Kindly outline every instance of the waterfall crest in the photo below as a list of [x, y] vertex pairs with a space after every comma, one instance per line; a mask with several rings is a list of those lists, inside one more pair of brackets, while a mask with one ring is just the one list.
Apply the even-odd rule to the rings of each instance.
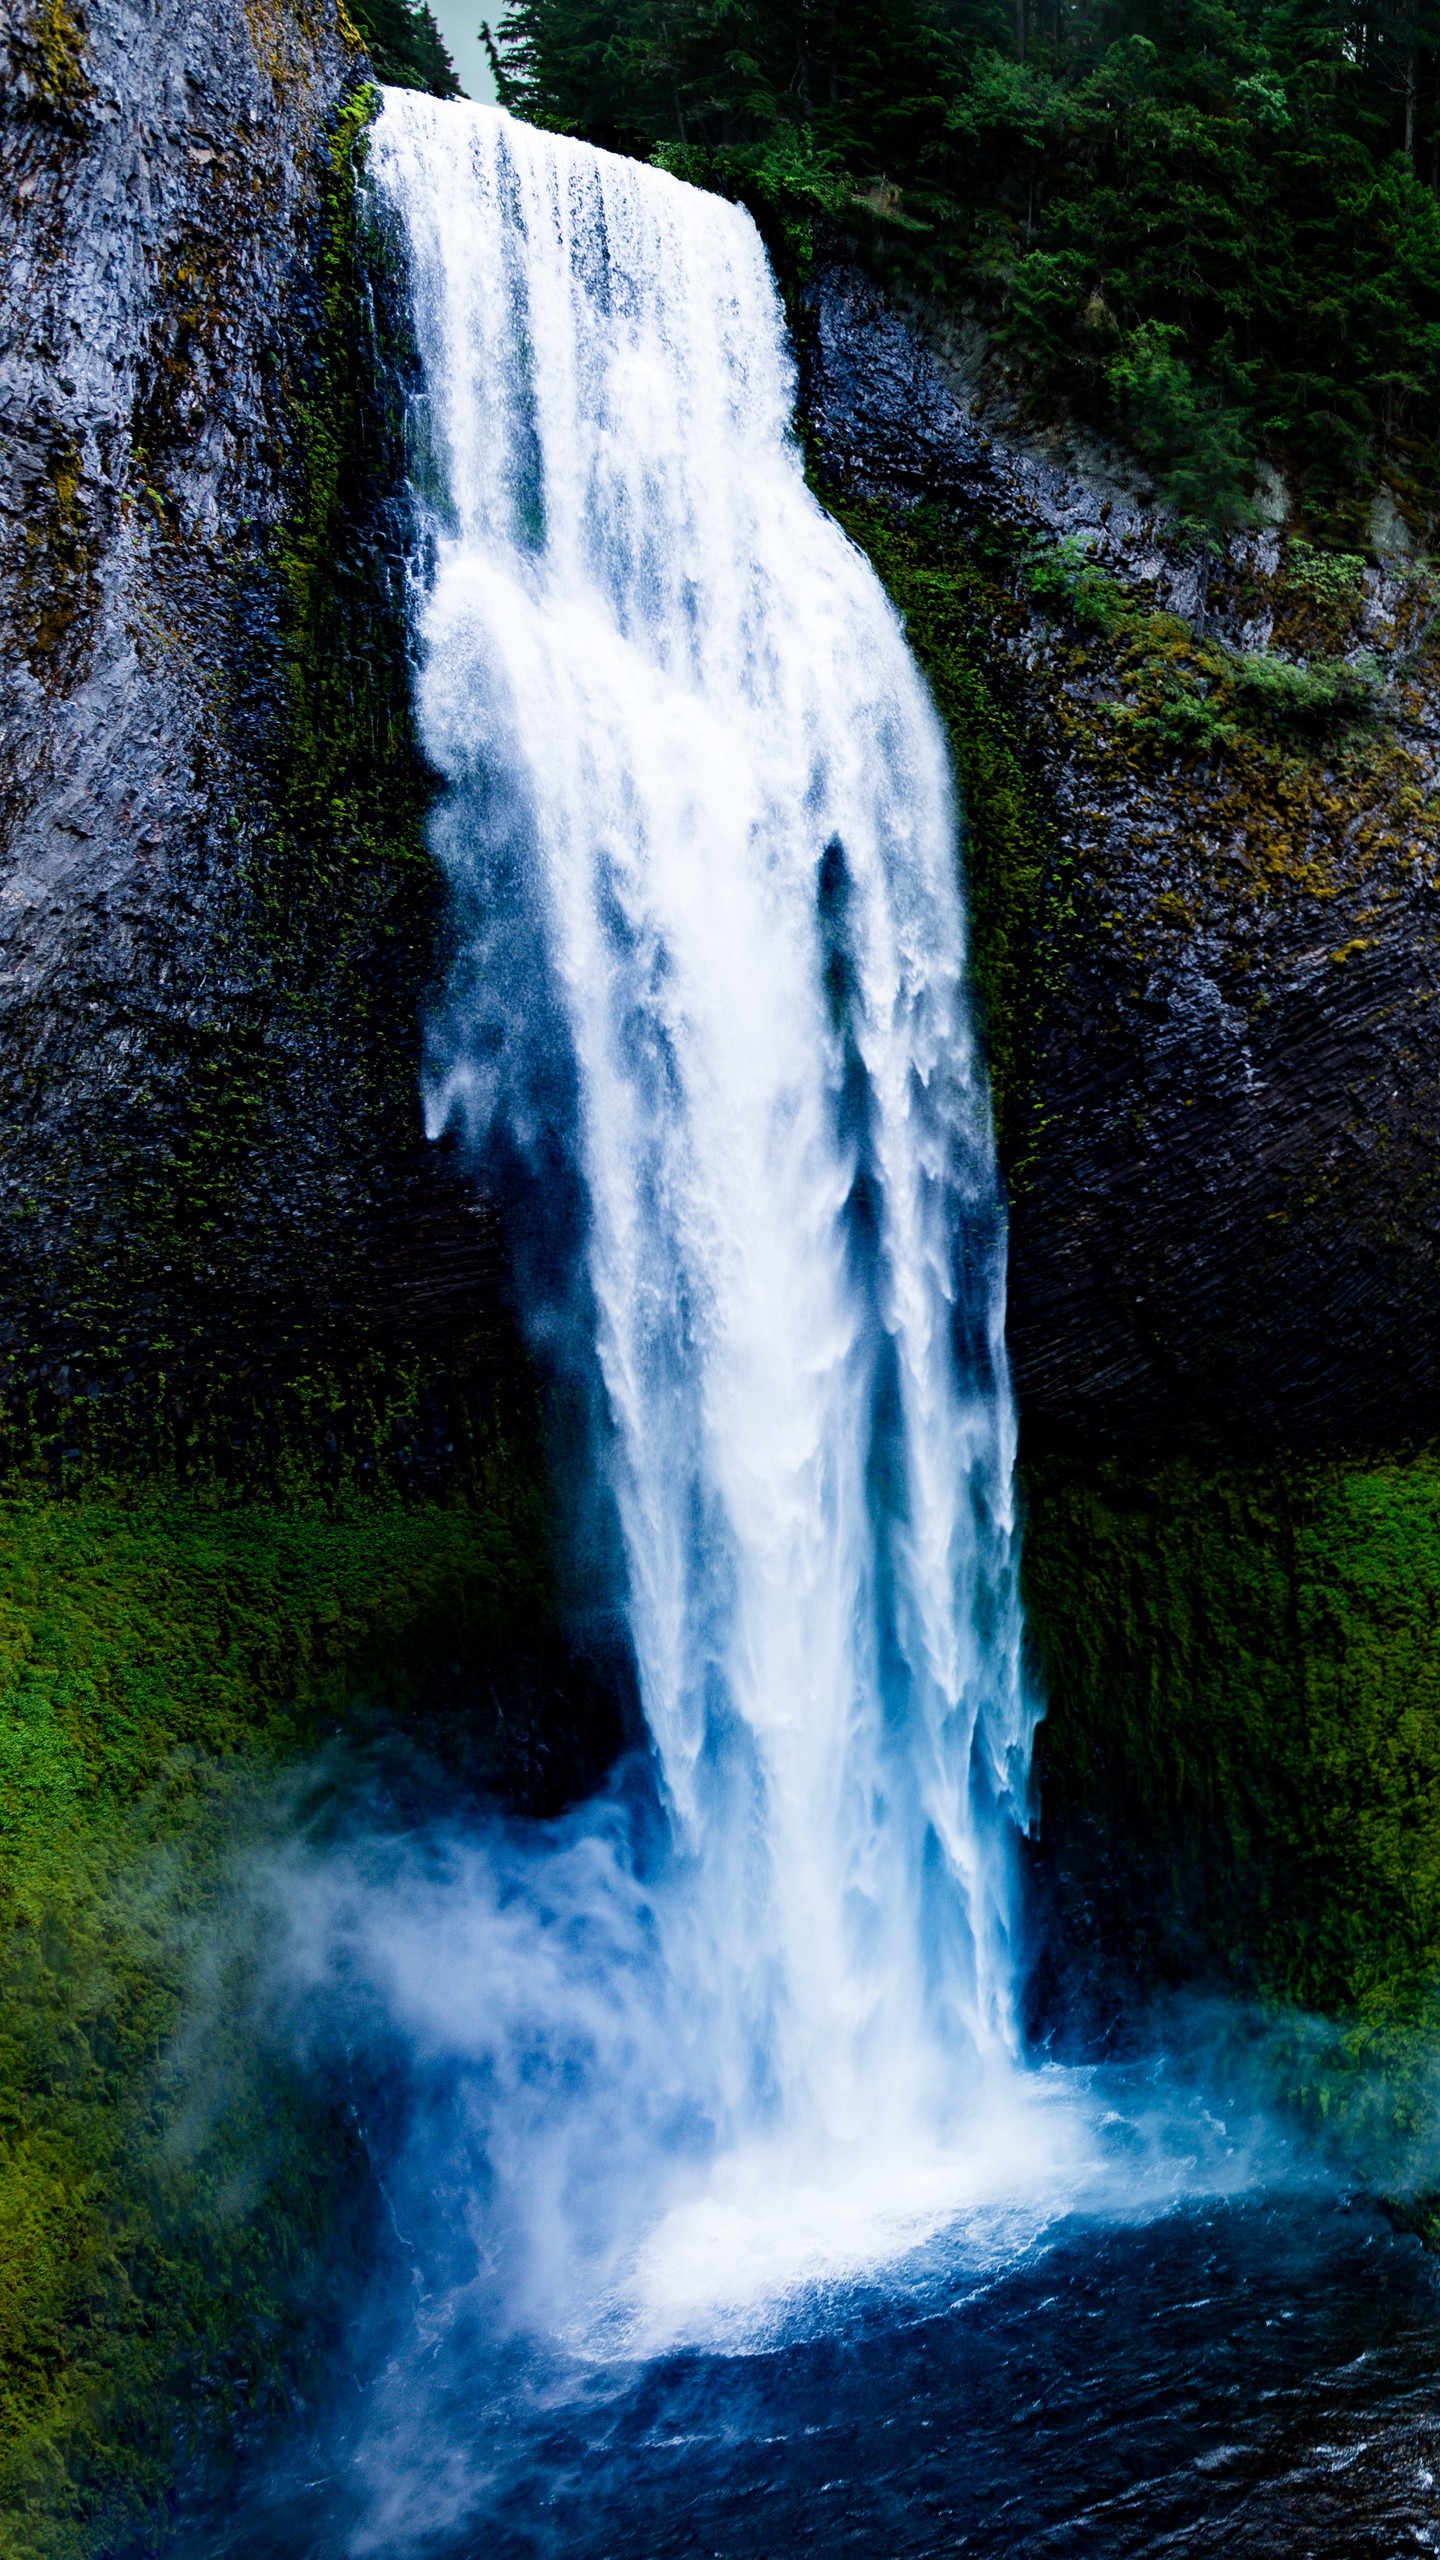
[[1015, 2048], [1012, 1844], [1023, 1810], [1033, 1719], [1022, 1679], [1013, 1492], [1014, 1422], [1003, 1347], [1004, 1241], [988, 1104], [967, 998], [956, 814], [937, 715], [875, 574], [805, 486], [783, 314], [757, 231], [744, 211], [649, 168], [525, 126], [498, 111], [389, 91], [372, 139], [372, 184], [407, 271], [421, 376], [412, 417], [415, 500], [425, 539], [414, 604], [421, 737], [446, 786], [433, 840], [453, 890], [459, 956], [430, 1041], [429, 1125], [459, 1122], [478, 1158], [497, 1147], [564, 1164], [582, 1207], [579, 1247], [604, 1416], [600, 1465], [620, 1526], [628, 1623], [670, 1836], [652, 1921], [716, 2147], [783, 2142], [805, 2154], [949, 2143]]

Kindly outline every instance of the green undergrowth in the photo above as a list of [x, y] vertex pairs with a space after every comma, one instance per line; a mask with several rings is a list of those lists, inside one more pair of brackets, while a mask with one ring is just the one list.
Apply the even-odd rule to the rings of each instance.
[[1210, 1981], [1257, 2002], [1269, 2018], [1285, 2089], [1377, 2175], [1426, 2193], [1440, 2180], [1440, 1906], [1440, 1458], [1427, 1454], [1385, 1464], [1222, 1467], [1177, 1460], [1140, 1470], [1050, 1457], [1028, 1467], [1027, 1596], [1049, 1706], [1036, 1758], [1042, 1857], [1076, 1994], [1104, 1982], [1118, 1997]]
[[0, 2552], [6, 2560], [72, 2560], [146, 2548], [174, 2482], [297, 2413], [341, 2351], [339, 2271], [367, 2257], [368, 2176], [345, 2105], [258, 2028], [242, 1994], [248, 1947], [235, 1921], [238, 1870], [286, 1835], [297, 1776], [386, 1682], [423, 1686], [425, 1661], [448, 1648], [479, 1660], [542, 1638], [553, 1617], [545, 1543], [520, 1470], [511, 1468], [482, 1507], [386, 1504], [208, 1509], [177, 1498], [0, 1502]]
[[1096, 560], [1079, 537], [1036, 543], [1020, 559], [1023, 588], [1045, 613], [1111, 645], [1121, 686], [1107, 717], [1134, 742], [1203, 755], [1240, 748], [1285, 759], [1379, 716], [1387, 673], [1373, 651], [1342, 655], [1334, 648], [1359, 603], [1354, 561], [1343, 555], [1319, 555], [1300, 543], [1293, 568], [1288, 560], [1277, 591], [1282, 607], [1292, 592], [1311, 606], [1310, 622], [1328, 622], [1319, 653], [1302, 659], [1276, 652], [1235, 651], [1137, 596]]

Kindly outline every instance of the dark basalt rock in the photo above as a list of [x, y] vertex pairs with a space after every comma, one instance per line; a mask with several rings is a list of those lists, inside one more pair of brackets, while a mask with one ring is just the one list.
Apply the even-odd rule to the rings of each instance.
[[[1046, 989], [1033, 1044], [1033, 1135], [1011, 1213], [1011, 1345], [1029, 1444], [1402, 1445], [1440, 1426], [1440, 886], [1431, 834], [1440, 732], [1440, 686], [1406, 600], [1412, 588], [1381, 564], [1365, 573], [1349, 642], [1377, 650], [1385, 672], [1384, 723], [1366, 756], [1347, 759], [1321, 741], [1302, 787], [1208, 747], [1121, 757], [1109, 742], [1129, 700], [1113, 655], [1076, 648], [1012, 578], [1011, 609], [993, 620], [990, 677], [1014, 709], [1055, 814], [1051, 872], [1063, 871], [1063, 894], [1036, 903], [1031, 976]], [[894, 504], [939, 503], [967, 541], [1025, 549], [1078, 534], [1097, 563], [1171, 616], [1195, 615], [1197, 562], [1162, 522], [1143, 479], [1092, 441], [1030, 432], [973, 343], [887, 301], [868, 279], [835, 264], [811, 287], [803, 398], [823, 473], [837, 491]], [[1281, 552], [1273, 527], [1232, 546], [1214, 581], [1211, 633], [1237, 651], [1264, 648]]]
[[8, 644], [4, 708], [3, 1041], [11, 1072], [7, 1173], [10, 1197], [41, 1181], [53, 1125], [107, 1110], [144, 1075], [155, 1020], [241, 1001], [233, 950], [215, 929], [229, 909], [237, 825], [255, 792], [235, 700], [240, 649], [275, 644], [279, 605], [264, 576], [264, 548], [293, 494], [285, 380], [297, 357], [318, 208], [317, 151], [349, 72], [333, 21], [308, 31], [278, 12], [268, 54], [239, 8], [98, 1], [75, 26], [84, 92], [64, 115], [24, 77], [27, 10], [0, 14], [0, 363], [5, 437], [0, 460], [0, 598]]
[[402, 603], [398, 351], [355, 243], [352, 160], [363, 144], [366, 63], [331, 0], [156, 0], [17, 0], [0, 10], [0, 619], [7, 645], [0, 714], [0, 1402], [16, 1447], [90, 1448], [106, 1462], [215, 1441], [229, 1467], [244, 1443], [296, 1437], [302, 1404], [326, 1467], [339, 1443], [327, 1405], [353, 1407], [339, 1439], [377, 1429], [393, 1371], [410, 1406], [437, 1365], [483, 1388], [504, 1326], [494, 1222], [421, 1135], [419, 1017], [436, 962], [442, 899], [423, 833], [430, 786], [410, 730]]

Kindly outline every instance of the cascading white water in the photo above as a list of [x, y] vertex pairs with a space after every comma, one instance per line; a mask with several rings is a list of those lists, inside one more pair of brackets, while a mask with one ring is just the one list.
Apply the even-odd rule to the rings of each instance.
[[373, 185], [405, 259], [423, 382], [413, 425], [426, 566], [416, 604], [421, 736], [447, 787], [433, 838], [455, 893], [461, 956], [432, 1041], [430, 1121], [527, 1148], [562, 1130], [583, 1195], [585, 1268], [607, 1424], [603, 1461], [622, 1531], [629, 1627], [674, 1840], [654, 1914], [678, 2016], [704, 2056], [705, 2108], [720, 2153], [763, 2143], [810, 2163], [951, 2149], [1015, 2047], [1011, 1848], [1022, 1810], [1033, 1722], [1021, 1674], [1001, 1220], [985, 1083], [970, 1023], [955, 810], [939, 724], [894, 612], [868, 565], [809, 492], [790, 422], [794, 376], [775, 286], [749, 216], [660, 172], [475, 108], [389, 91], [372, 142]]

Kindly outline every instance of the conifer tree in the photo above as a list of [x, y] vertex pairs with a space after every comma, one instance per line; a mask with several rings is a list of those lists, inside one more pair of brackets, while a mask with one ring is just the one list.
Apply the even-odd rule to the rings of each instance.
[[349, 0], [350, 14], [365, 41], [379, 79], [391, 85], [426, 90], [445, 98], [461, 95], [460, 83], [427, 0]]
[[1065, 403], [1135, 443], [1159, 474], [1168, 500], [1208, 548], [1245, 519], [1259, 457], [1280, 464], [1312, 529], [1352, 543], [1380, 479], [1418, 521], [1440, 508], [1440, 0], [515, 0], [497, 42], [507, 93], [521, 112], [671, 165], [765, 205], [838, 222], [866, 252], [903, 265], [924, 288], [977, 308], [1021, 361], [1038, 400]]

